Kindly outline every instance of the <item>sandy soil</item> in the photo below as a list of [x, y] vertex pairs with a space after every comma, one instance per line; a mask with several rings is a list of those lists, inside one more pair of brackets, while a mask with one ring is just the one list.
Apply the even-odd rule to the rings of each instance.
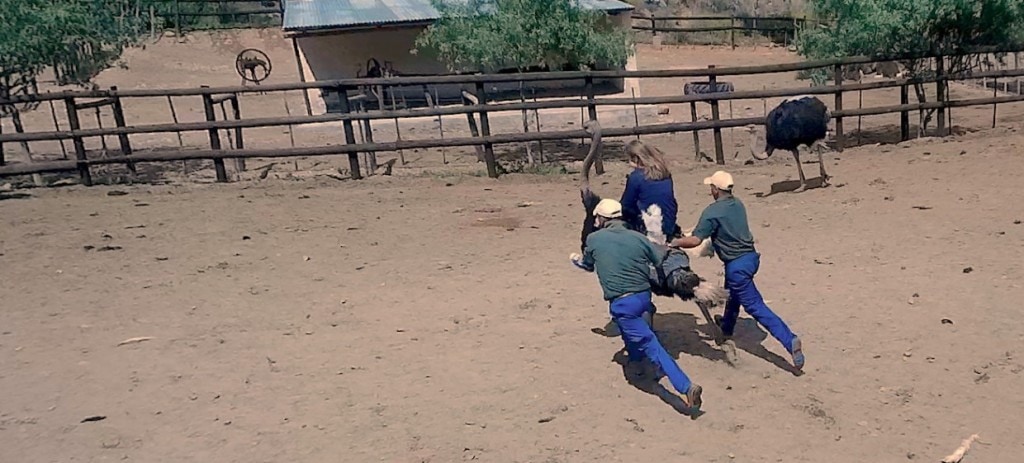
[[[594, 276], [575, 270], [565, 257], [578, 247], [579, 201], [573, 175], [509, 175], [497, 180], [433, 171], [353, 182], [322, 178], [281, 178], [221, 185], [195, 182], [161, 185], [70, 187], [0, 192], [0, 461], [114, 461], [549, 462], [632, 461], [787, 462], [938, 461], [973, 432], [982, 436], [964, 461], [1011, 462], [1021, 453], [1024, 324], [1019, 321], [1024, 233], [1019, 154], [1024, 143], [1017, 107], [1006, 105], [998, 129], [891, 145], [866, 145], [826, 157], [834, 186], [789, 195], [797, 168], [784, 152], [756, 166], [731, 160], [763, 257], [759, 286], [772, 307], [803, 337], [808, 358], [807, 373], [797, 378], [784, 367], [784, 350], [744, 315], [737, 331], [743, 364], [730, 368], [712, 344], [693, 304], [659, 298], [656, 324], [667, 349], [705, 390], [705, 414], [694, 420], [677, 412], [651, 384], [629, 384], [615, 360], [622, 341], [590, 332], [605, 323], [607, 311]], [[672, 153], [682, 225], [692, 224], [709, 197], [700, 180], [715, 167], [693, 162], [689, 133], [649, 139]], [[641, 54], [644, 65], [678, 55], [694, 66], [776, 60], [778, 50], [716, 51], [666, 48]], [[991, 122], [990, 107], [955, 111], [954, 123], [979, 130]], [[611, 196], [620, 195], [626, 166], [612, 161], [598, 191]], [[716, 278], [717, 260], [695, 263], [700, 274]], [[118, 347], [123, 340], [142, 335], [151, 339]]]
[[[1019, 188], [978, 188], [1019, 182], [1021, 134], [1004, 129], [947, 141], [928, 139], [883, 149], [858, 148], [830, 158], [835, 187], [760, 197], [796, 174], [790, 162], [735, 168], [764, 260], [758, 282], [769, 302], [805, 340], [807, 374], [797, 378], [780, 366], [782, 348], [745, 317], [738, 331], [744, 364], [734, 369], [722, 362], [690, 304], [660, 299], [659, 335], [688, 372], [705, 387], [706, 414], [692, 421], [650, 393], [650, 385], [630, 386], [613, 358], [621, 342], [591, 333], [606, 320], [596, 280], [568, 265], [565, 256], [577, 246], [578, 195], [569, 176], [510, 176], [498, 181], [476, 178], [374, 178], [363, 182], [273, 181], [256, 184], [117, 188], [66, 188], [31, 191], [29, 198], [5, 197], [0, 231], [0, 292], [4, 305], [0, 343], [0, 460], [7, 461], [565, 461], [868, 461], [937, 460], [975, 431], [983, 438], [968, 457], [973, 461], [1010, 461], [1024, 449], [1018, 433], [1024, 383], [1018, 301], [1024, 296], [1019, 250], [1024, 239]], [[710, 168], [677, 167], [676, 182], [684, 223], [693, 221], [708, 198], [699, 180]], [[623, 166], [614, 163], [601, 192], [621, 192]], [[719, 266], [711, 260], [698, 263], [698, 271], [712, 277]], [[139, 335], [155, 339], [118, 348], [118, 342]], [[93, 414], [106, 420], [79, 423]]]

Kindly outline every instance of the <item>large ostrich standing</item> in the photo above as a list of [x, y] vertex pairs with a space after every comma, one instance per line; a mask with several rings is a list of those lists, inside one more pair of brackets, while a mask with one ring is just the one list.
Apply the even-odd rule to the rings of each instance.
[[[719, 344], [726, 341], [710, 313], [710, 309], [725, 299], [726, 295], [724, 288], [712, 284], [692, 271], [689, 264], [690, 260], [702, 257], [713, 257], [713, 250], [709, 240], [704, 240], [701, 245], [695, 248], [682, 250], [669, 247], [649, 237], [656, 248], [665, 256], [660, 267], [652, 269], [651, 276], [652, 293], [669, 298], [677, 296], [684, 301], [695, 300]], [[595, 223], [594, 209], [602, 198], [590, 189], [590, 170], [600, 150], [601, 140], [601, 125], [595, 120], [589, 120], [583, 127], [592, 136], [591, 145], [583, 163], [580, 181], [581, 198], [585, 211], [585, 216], [581, 234], [581, 252], [585, 251], [587, 237], [595, 231]], [[735, 358], [735, 349], [727, 344], [727, 355], [729, 359]], [[653, 319], [648, 319], [648, 323], [653, 327]]]
[[[784, 100], [766, 116], [765, 127], [765, 150], [759, 155], [756, 151], [752, 152], [754, 159], [767, 160], [776, 149], [789, 150], [793, 155], [797, 164], [800, 180], [800, 187], [793, 192], [800, 192], [806, 189], [807, 184], [799, 156], [799, 146], [804, 145], [811, 147], [826, 137], [831, 116], [827, 106], [817, 98], [812, 96], [803, 96]], [[822, 186], [827, 186], [829, 178], [825, 170], [822, 153], [819, 148], [818, 153]]]

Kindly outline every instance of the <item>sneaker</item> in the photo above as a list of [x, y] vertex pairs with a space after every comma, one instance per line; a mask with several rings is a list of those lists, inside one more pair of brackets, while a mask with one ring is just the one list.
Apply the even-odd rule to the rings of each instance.
[[603, 329], [605, 336], [612, 337], [617, 337], [621, 336], [621, 332], [617, 324], [614, 320], [610, 319], [606, 324]]
[[804, 355], [802, 351], [802, 344], [801, 340], [796, 336], [793, 341], [791, 346], [790, 351], [792, 355], [793, 363], [796, 368], [802, 370], [805, 363], [805, 359]]
[[688, 404], [693, 411], [699, 411], [702, 405], [702, 390], [701, 386], [696, 384], [692, 384], [687, 392], [686, 397]]

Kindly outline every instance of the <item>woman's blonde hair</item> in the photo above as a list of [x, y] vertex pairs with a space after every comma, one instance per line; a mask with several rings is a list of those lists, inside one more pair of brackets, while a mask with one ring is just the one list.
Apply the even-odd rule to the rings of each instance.
[[648, 145], [639, 140], [633, 140], [626, 145], [625, 151], [629, 161], [636, 164], [639, 168], [643, 169], [645, 177], [649, 180], [656, 181], [671, 178], [671, 173], [664, 158], [664, 154], [657, 148], [651, 145]]

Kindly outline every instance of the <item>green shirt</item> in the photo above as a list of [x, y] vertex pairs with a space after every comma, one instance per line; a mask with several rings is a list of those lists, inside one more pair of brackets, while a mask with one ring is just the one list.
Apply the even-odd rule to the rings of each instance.
[[728, 194], [723, 194], [713, 203], [706, 207], [702, 213], [697, 225], [693, 231], [693, 235], [703, 240], [710, 237], [715, 251], [722, 261], [727, 263], [749, 252], [755, 252], [754, 241], [752, 234], [749, 228], [745, 207], [740, 200]]
[[583, 259], [583, 264], [596, 270], [605, 300], [610, 301], [628, 293], [650, 291], [650, 265], [661, 265], [662, 256], [646, 236], [627, 228], [624, 222], [617, 220], [611, 220], [603, 228], [587, 236]]

